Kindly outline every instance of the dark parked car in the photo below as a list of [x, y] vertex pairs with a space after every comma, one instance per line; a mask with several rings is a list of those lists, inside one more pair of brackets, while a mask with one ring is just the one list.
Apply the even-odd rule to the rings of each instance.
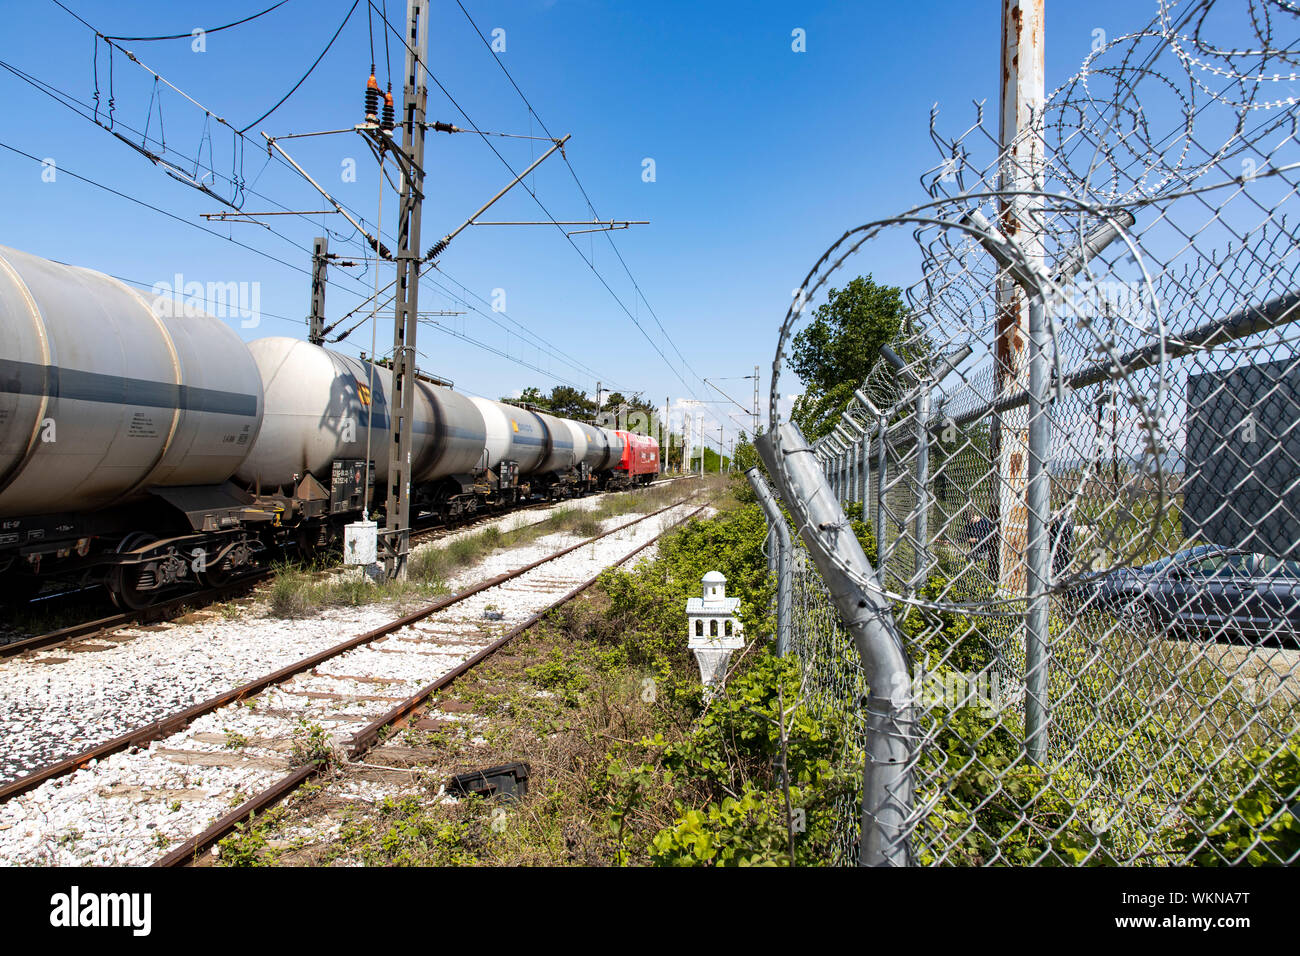
[[1251, 642], [1279, 640], [1292, 645], [1300, 638], [1300, 561], [1281, 559], [1217, 545], [1200, 545], [1137, 568], [1115, 570], [1094, 582], [1092, 603], [1125, 619], [1148, 620], [1167, 636], [1182, 635], [1209, 640], [1241, 638]]

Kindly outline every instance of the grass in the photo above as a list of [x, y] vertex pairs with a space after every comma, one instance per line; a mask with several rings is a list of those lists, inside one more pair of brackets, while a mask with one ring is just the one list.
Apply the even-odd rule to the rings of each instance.
[[[574, 642], [587, 628], [603, 626], [599, 597], [587, 606], [533, 630], [476, 673], [478, 680], [457, 690], [456, 699], [473, 705], [475, 713], [489, 720], [488, 726], [459, 726], [434, 732], [403, 731], [402, 745], [436, 748], [440, 758], [424, 789], [342, 809], [341, 826], [316, 862], [339, 865], [457, 866], [544, 865], [613, 865], [627, 855], [610, 823], [610, 751], [641, 761], [645, 738], [674, 733], [673, 713], [644, 688], [656, 674], [644, 664], [629, 664], [618, 649]], [[520, 803], [469, 797], [450, 803], [433, 798], [439, 787], [452, 773], [523, 758], [531, 765], [529, 792]], [[663, 800], [639, 801], [633, 811], [640, 827], [652, 830], [673, 817], [673, 808], [665, 790]], [[255, 861], [278, 862], [256, 835], [249, 842]]]
[[282, 618], [307, 617], [323, 607], [338, 606], [357, 606], [383, 601], [400, 600], [434, 595], [443, 591], [439, 586], [413, 580], [374, 582], [359, 573], [335, 574], [317, 564], [305, 567], [285, 563], [275, 566], [275, 575], [267, 592], [267, 602], [271, 615]]
[[[474, 714], [429, 730], [408, 726], [397, 732], [396, 745], [430, 751], [418, 766], [420, 783], [373, 803], [332, 799], [329, 785], [295, 803], [295, 819], [279, 827], [252, 828], [231, 846], [230, 863], [297, 865], [615, 865], [628, 862], [645, 863], [649, 837], [676, 817], [673, 798], [684, 794], [680, 787], [652, 785], [638, 769], [659, 751], [649, 740], [676, 739], [690, 728], [691, 708], [698, 703], [698, 682], [692, 662], [683, 686], [631, 635], [599, 587], [563, 607], [456, 683], [449, 696]], [[625, 513], [656, 510], [700, 487], [694, 483], [685, 490], [660, 489], [609, 498], [591, 513], [561, 509], [533, 528], [489, 535], [499, 545], [567, 529], [583, 535], [583, 526]], [[532, 768], [528, 795], [517, 803], [469, 798], [450, 803], [438, 797], [441, 785], [454, 773], [524, 759]], [[430, 550], [440, 572], [481, 555], [489, 542], [481, 532]], [[320, 834], [334, 823], [329, 836], [287, 853], [275, 839], [307, 827]], [[346, 779], [347, 769], [335, 767], [333, 780]]]
[[285, 563], [276, 566], [274, 578], [266, 595], [271, 615], [283, 618], [305, 617], [327, 606], [353, 606], [428, 598], [448, 593], [447, 581], [502, 548], [522, 546], [550, 534], [569, 533], [585, 539], [600, 534], [607, 519], [633, 513], [650, 513], [685, 498], [700, 486], [697, 481], [684, 488], [672, 483], [606, 496], [592, 509], [560, 507], [541, 520], [506, 532], [495, 526], [460, 536], [443, 545], [417, 548], [409, 558], [407, 579], [400, 581], [373, 581], [358, 571], [337, 575], [321, 564], [304, 566]]

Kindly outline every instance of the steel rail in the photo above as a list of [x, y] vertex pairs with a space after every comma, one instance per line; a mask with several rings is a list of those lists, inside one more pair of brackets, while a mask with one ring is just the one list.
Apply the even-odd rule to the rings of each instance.
[[[0, 644], [0, 660], [17, 656], [25, 652], [67, 643], [86, 637], [95, 637], [139, 623], [155, 623], [167, 620], [176, 612], [195, 609], [222, 600], [273, 578], [276, 573], [270, 569], [261, 569], [217, 587], [185, 593], [150, 606], [72, 625], [45, 633]], [[434, 539], [473, 528], [478, 524], [513, 514], [560, 505], [575, 498], [538, 501], [518, 506], [501, 513], [478, 514], [475, 518], [452, 525], [435, 525], [412, 530], [412, 542]], [[541, 524], [545, 519], [510, 530], [521, 530]], [[655, 483], [664, 486], [680, 479], [672, 478]]]
[[[535, 625], [553, 611], [566, 604], [594, 585], [606, 568], [577, 586], [549, 605], [535, 613], [490, 644], [431, 682], [353, 735], [348, 744], [347, 760], [356, 760], [380, 741], [384, 729], [399, 726], [425, 703], [430, 696], [449, 685]], [[219, 819], [203, 831], [179, 845], [153, 865], [157, 867], [174, 867], [193, 861], [197, 856], [247, 819], [279, 802], [303, 783], [322, 772], [323, 765], [312, 763], [298, 768]], [[665, 529], [653, 538], [635, 548], [612, 564], [610, 568], [621, 566], [658, 541], [669, 529]], [[676, 527], [703, 511], [706, 503], [670, 526]], [[683, 503], [679, 502], [620, 527], [648, 519]], [[598, 539], [594, 538], [552, 556], [557, 557]], [[616, 528], [601, 537], [621, 529]]]
[[[0, 787], [0, 803], [33, 789], [46, 781], [81, 769], [89, 763], [134, 746], [142, 746], [177, 732], [199, 717], [245, 698], [347, 651], [378, 639], [417, 622], [483, 591], [498, 586], [603, 538], [661, 514], [684, 503], [679, 501], [570, 546], [517, 569], [494, 576], [455, 594], [444, 597], [416, 611], [290, 664], [264, 676], [217, 695], [176, 713], [132, 730]], [[699, 494], [698, 490], [687, 497], [687, 501]]]
[[174, 613], [198, 604], [208, 604], [241, 592], [273, 576], [273, 572], [266, 568], [217, 587], [187, 593], [139, 610], [127, 611], [106, 617], [76, 624], [43, 634], [21, 639], [0, 645], [0, 659], [12, 657], [27, 651], [64, 643], [84, 637], [95, 636], [137, 623], [161, 620]]

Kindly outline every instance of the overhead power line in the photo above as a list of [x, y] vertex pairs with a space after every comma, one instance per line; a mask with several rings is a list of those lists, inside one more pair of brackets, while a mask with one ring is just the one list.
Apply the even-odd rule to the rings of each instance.
[[[193, 228], [237, 245], [269, 260], [306, 275], [312, 275], [309, 269], [288, 262], [262, 250], [198, 224], [145, 201], [73, 171], [61, 165], [58, 169], [59, 174], [69, 176], [158, 213]], [[42, 165], [45, 160], [0, 141], [0, 147]]]
[[304, 74], [284, 96], [268, 110], [256, 119], [238, 131], [242, 135], [273, 113], [296, 92], [312, 73], [330, 49], [350, 19], [360, 0], [354, 0], [353, 4], [324, 48]]
[[[524, 181], [523, 187], [546, 216], [565, 235], [568, 242], [609, 293], [651, 346], [691, 395], [695, 396], [694, 390], [668, 358], [653, 337], [649, 334], [595, 266], [581, 251], [572, 237], [568, 235], [555, 217], [532, 188]], [[465, 120], [471, 129], [478, 130], [478, 125], [428, 66], [423, 64], [428, 76]], [[492, 152], [511, 174], [517, 178], [519, 175], [512, 165], [497, 149], [484, 134], [480, 133], [480, 137]], [[407, 41], [385, 17], [384, 21], [386, 28], [395, 35], [408, 51], [414, 52]], [[666, 336], [671, 341], [671, 336]]]
[[[143, 153], [157, 164], [161, 163], [169, 173], [174, 166], [170, 160], [163, 159], [161, 155], [169, 152], [183, 160], [195, 171], [192, 177], [176, 176], [181, 181], [192, 186], [198, 186], [203, 192], [230, 206], [228, 201], [217, 195], [199, 182], [199, 172], [210, 173], [214, 181], [219, 179], [229, 183], [237, 196], [242, 192], [258, 196], [288, 214], [300, 214], [272, 198], [249, 188], [237, 170], [230, 175], [219, 173], [212, 164], [204, 164], [199, 156], [191, 157], [167, 145], [163, 139], [150, 136], [148, 129], [143, 132], [111, 117], [107, 126], [98, 119], [98, 86], [96, 92], [96, 106], [89, 104], [8, 64], [0, 63], [5, 69], [57, 101], [83, 118], [111, 132], [120, 139]], [[110, 85], [111, 81], [111, 50], [115, 49], [154, 78], [156, 87], [160, 82], [204, 113], [205, 121], [214, 120], [230, 129], [237, 142], [246, 146], [250, 143], [245, 133], [275, 111], [304, 83], [331, 48], [353, 15], [360, 0], [355, 0], [324, 48], [307, 71], [281, 99], [258, 119], [241, 129], [236, 129], [228, 121], [151, 68], [128, 50], [117, 45], [115, 41], [130, 41], [142, 42], [155, 39], [181, 39], [181, 34], [153, 37], [129, 37], [106, 35], [59, 0], [52, 1], [95, 35], [97, 43], [101, 39], [110, 47]], [[60, 169], [76, 179], [177, 221], [198, 229], [253, 252], [262, 257], [308, 275], [310, 271], [247, 243], [204, 227], [160, 207], [102, 183], [88, 176], [65, 169]], [[549, 358], [560, 361], [578, 371], [598, 379], [611, 380], [573, 358], [507, 315], [505, 319], [518, 327], [523, 334], [535, 340], [539, 345], [528, 344], [547, 354]], [[282, 1], [256, 14], [215, 28], [206, 32], [215, 32], [249, 22], [269, 13], [288, 2]], [[139, 136], [142, 144], [156, 144], [160, 152], [156, 153], [147, 148], [143, 149], [117, 132], [113, 126], [118, 126], [130, 133]], [[310, 251], [307, 247], [259, 221], [258, 225], [305, 253]], [[386, 10], [380, 10], [372, 0], [367, 0], [370, 9], [378, 11], [387, 27], [405, 45], [405, 39], [393, 27], [386, 15]], [[0, 143], [5, 149], [39, 163], [38, 158], [6, 144]], [[504, 354], [468, 336], [458, 335], [458, 337], [498, 354]], [[357, 236], [344, 237], [325, 226], [326, 232], [332, 234], [342, 242], [349, 242]], [[364, 280], [359, 275], [344, 273], [346, 277], [365, 288]], [[502, 324], [476, 307], [474, 311], [486, 316], [497, 325]], [[385, 53], [388, 60], [389, 38], [385, 35]], [[474, 129], [482, 137], [495, 134], [480, 130]], [[565, 380], [537, 368], [535, 369], [570, 384]], [[439, 83], [439, 87], [452, 100], [450, 93]], [[362, 298], [359, 308], [373, 297]], [[242, 158], [242, 153], [236, 160], [236, 170]], [[455, 280], [444, 272], [444, 277], [454, 282]], [[359, 297], [361, 293], [344, 289]], [[511, 330], [502, 325], [503, 329], [510, 335]], [[282, 159], [275, 157], [282, 165], [286, 165]], [[482, 302], [482, 297], [469, 292]], [[461, 109], [462, 115], [469, 116]], [[112, 94], [110, 89], [110, 106]], [[502, 357], [512, 358], [506, 354]], [[359, 217], [365, 222], [365, 217]], [[463, 285], [455, 283], [464, 289]]]
[[[596, 267], [593, 259], [585, 255], [570, 235], [566, 234], [566, 239], [632, 322], [692, 397], [698, 399], [698, 394], [660, 347]], [[704, 381], [690, 364], [653, 309], [610, 233], [606, 232], [605, 237], [632, 285], [636, 296], [645, 305], [665, 339], [687, 371], [700, 383]], [[457, 0], [457, 4], [488, 51], [548, 138], [554, 137], [500, 57], [493, 52], [489, 41], [462, 3]], [[594, 219], [601, 218], [566, 154], [561, 156]], [[546, 215], [561, 231], [566, 232], [533, 190], [524, 184], [530, 195]], [[477, 126], [431, 72], [435, 82], [471, 126]], [[485, 137], [484, 141], [503, 164], [513, 172], [513, 168]], [[709, 410], [704, 409], [719, 424], [723, 424]]]
[[[501, 58], [492, 51], [491, 43], [461, 1], [456, 0], [458, 6], [496, 63], [524, 103], [531, 115], [536, 118], [544, 133], [549, 137], [550, 131]], [[650, 312], [652, 317], [678, 357], [695, 378], [702, 382], [702, 378], [696, 373], [665, 328], [644, 294], [612, 237], [606, 234], [606, 238], [628, 277], [632, 281], [635, 291]], [[585, 188], [566, 154], [562, 158], [594, 218], [600, 218]]]
[[[211, 28], [201, 29], [201, 33], [208, 34], [220, 32], [255, 20], [272, 12], [289, 2], [289, 0], [280, 0], [274, 5], [247, 17], [221, 26]], [[194, 30], [186, 33], [158, 36], [107, 36], [106, 39], [130, 42], [143, 42], [162, 41], [180, 39], [191, 39], [194, 35]]]

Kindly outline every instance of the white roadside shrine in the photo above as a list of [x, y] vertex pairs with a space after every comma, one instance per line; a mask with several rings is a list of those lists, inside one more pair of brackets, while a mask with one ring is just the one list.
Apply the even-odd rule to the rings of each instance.
[[706, 698], [712, 698], [721, 687], [725, 679], [727, 664], [733, 651], [744, 647], [743, 625], [737, 616], [740, 603], [740, 598], [725, 596], [726, 577], [716, 571], [710, 571], [702, 577], [702, 597], [690, 598], [687, 605], [688, 633], [688, 646], [695, 654], [705, 689]]

